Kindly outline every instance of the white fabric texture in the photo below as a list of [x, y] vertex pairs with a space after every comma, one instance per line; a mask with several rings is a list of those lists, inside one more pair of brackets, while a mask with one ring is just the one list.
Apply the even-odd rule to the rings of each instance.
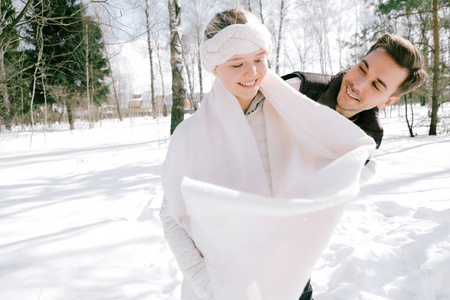
[[[165, 229], [165, 238], [170, 246], [177, 259], [177, 263], [182, 271], [185, 278], [182, 285], [183, 299], [197, 300], [200, 299], [213, 299], [212, 289], [205, 262], [202, 256], [195, 247], [195, 245], [183, 228], [178, 225], [172, 215], [165, 199], [164, 200], [161, 208], [160, 219]], [[263, 164], [267, 180], [271, 187], [270, 169], [267, 150], [267, 145], [264, 116], [262, 108], [262, 102], [250, 115], [247, 110], [245, 117], [255, 137]], [[264, 96], [258, 95], [259, 99], [253, 101], [260, 100]]]
[[235, 24], [226, 27], [217, 33], [214, 37], [203, 42], [200, 48], [202, 63], [203, 68], [209, 72], [213, 72], [215, 67], [225, 62], [233, 56], [237, 54], [247, 54], [262, 49], [269, 53], [271, 50], [271, 35], [267, 28], [249, 15], [248, 17], [249, 22], [245, 24]]
[[260, 156], [266, 176], [270, 192], [271, 194], [272, 188], [272, 181], [271, 176], [270, 165], [268, 156], [267, 141], [265, 126], [265, 122], [264, 115], [262, 107], [263, 103], [253, 112], [245, 116], [251, 129], [257, 144]]
[[164, 236], [172, 251], [177, 261], [179, 267], [183, 274], [184, 280], [181, 288], [182, 290], [182, 299], [196, 300], [203, 299], [213, 299], [209, 276], [203, 256], [199, 252], [194, 243], [183, 228], [176, 222], [172, 213], [168, 206], [166, 199], [164, 197], [160, 212], [160, 218], [164, 231]]
[[[323, 251], [340, 217], [344, 202], [354, 197], [359, 192], [359, 179], [365, 162], [375, 148], [374, 141], [356, 126], [334, 111], [312, 101], [296, 91], [270, 70], [261, 84], [261, 91], [266, 97], [263, 109], [266, 126], [267, 149], [272, 181], [272, 194], [269, 187], [255, 138], [237, 100], [217, 78], [210, 93], [206, 95], [199, 110], [191, 117], [178, 126], [173, 136], [163, 168], [162, 179], [165, 196], [171, 213], [178, 224], [195, 243], [195, 247], [184, 251], [198, 251], [197, 255], [204, 256], [215, 299], [298, 299], [314, 265]], [[185, 183], [181, 194], [181, 183], [185, 176], [196, 180]]]

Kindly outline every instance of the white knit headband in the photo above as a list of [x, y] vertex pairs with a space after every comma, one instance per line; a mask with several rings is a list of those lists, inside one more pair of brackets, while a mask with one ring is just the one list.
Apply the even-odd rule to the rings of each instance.
[[205, 70], [212, 72], [216, 66], [225, 62], [233, 56], [237, 54], [246, 54], [262, 49], [269, 53], [271, 49], [271, 34], [265, 26], [257, 21], [253, 21], [245, 24], [235, 24], [226, 27], [217, 33], [214, 37], [203, 42], [200, 49], [201, 53], [202, 65]]

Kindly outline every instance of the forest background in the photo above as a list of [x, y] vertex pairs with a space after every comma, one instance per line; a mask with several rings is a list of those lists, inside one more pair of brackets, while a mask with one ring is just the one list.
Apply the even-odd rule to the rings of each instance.
[[38, 122], [44, 130], [56, 123], [67, 122], [73, 130], [76, 119], [88, 120], [92, 126], [103, 118], [129, 116], [131, 104], [139, 100], [138, 107], [147, 109], [134, 112], [151, 114], [154, 118], [171, 113], [171, 133], [183, 118], [187, 107], [195, 109], [211, 85], [214, 77], [202, 70], [199, 52], [203, 28], [215, 13], [233, 6], [240, 6], [253, 12], [271, 30], [274, 48], [269, 58], [270, 67], [281, 75], [295, 71], [303, 71], [334, 74], [353, 65], [360, 60], [377, 37], [385, 33], [394, 33], [410, 39], [424, 54], [429, 78], [421, 88], [405, 96], [399, 103], [411, 108], [405, 119], [412, 137], [414, 122], [413, 102], [428, 107], [430, 136], [438, 134], [438, 122], [449, 122], [450, 118], [439, 109], [443, 103], [450, 101], [449, 85], [450, 81], [450, 2], [446, 0], [243, 0], [230, 1], [186, 0], [98, 0], [86, 1], [64, 0], [1, 0], [0, 5], [0, 116], [1, 130], [34, 128]]

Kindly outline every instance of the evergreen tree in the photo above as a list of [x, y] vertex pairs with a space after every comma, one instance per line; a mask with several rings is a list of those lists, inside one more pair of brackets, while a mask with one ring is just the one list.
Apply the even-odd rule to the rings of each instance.
[[[85, 108], [89, 105], [100, 104], [106, 100], [108, 88], [104, 81], [104, 77], [108, 75], [107, 63], [103, 56], [104, 45], [101, 40], [100, 27], [91, 19], [83, 16], [83, 7], [74, 0], [34, 0], [33, 15], [29, 33], [30, 43], [35, 46], [31, 54], [32, 58], [35, 62], [38, 77], [42, 79], [35, 82], [36, 88], [36, 98], [35, 103], [43, 104], [47, 101], [45, 92], [47, 87], [50, 92], [48, 97], [48, 101], [57, 101], [66, 106], [71, 129], [74, 129], [74, 108], [79, 107]], [[89, 94], [88, 104], [81, 100], [86, 98], [85, 94]], [[39, 55], [40, 50], [42, 54], [41, 61]]]

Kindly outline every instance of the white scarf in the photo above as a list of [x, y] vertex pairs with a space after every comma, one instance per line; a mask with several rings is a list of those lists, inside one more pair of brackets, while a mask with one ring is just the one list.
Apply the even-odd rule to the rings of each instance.
[[[162, 180], [165, 196], [175, 218], [195, 242], [199, 250], [204, 254], [216, 299], [298, 299], [314, 266], [324, 249], [341, 215], [342, 203], [354, 197], [359, 192], [359, 177], [365, 162], [375, 148], [374, 141], [355, 125], [336, 112], [309, 99], [295, 90], [270, 70], [261, 84], [261, 91], [265, 96], [264, 111], [266, 126], [268, 154], [272, 178], [273, 195], [270, 193], [256, 141], [237, 100], [217, 78], [212, 89], [205, 97], [199, 110], [191, 117], [180, 124], [174, 133], [163, 168]], [[186, 181], [185, 176], [196, 180]]]

